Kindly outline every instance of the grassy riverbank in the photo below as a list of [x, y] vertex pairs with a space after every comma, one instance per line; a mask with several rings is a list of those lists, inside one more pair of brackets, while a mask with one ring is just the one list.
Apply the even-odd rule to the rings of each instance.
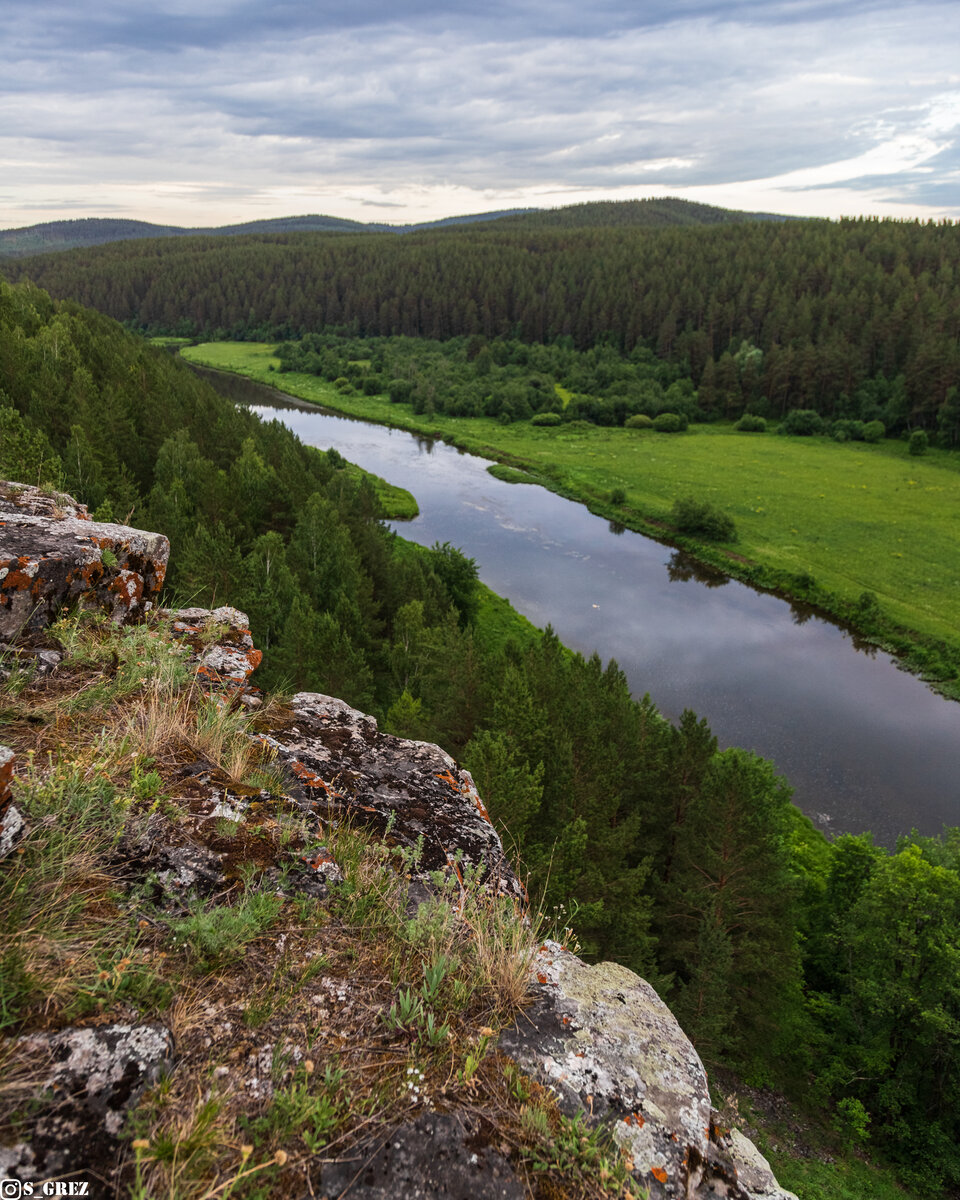
[[[700, 559], [746, 581], [813, 605], [852, 625], [864, 637], [901, 655], [906, 663], [953, 696], [960, 696], [960, 538], [960, 463], [954, 454], [933, 450], [923, 458], [910, 457], [903, 442], [839, 444], [827, 439], [737, 433], [729, 425], [695, 426], [682, 435], [584, 425], [537, 428], [524, 421], [504, 426], [491, 419], [415, 414], [407, 404], [393, 404], [384, 396], [345, 395], [318, 377], [273, 371], [272, 346], [249, 343], [213, 343], [185, 349], [183, 356], [194, 362], [244, 374], [295, 396], [363, 418], [435, 436], [525, 471], [528, 479], [586, 504], [594, 511], [624, 525], [685, 547]], [[735, 518], [740, 540], [728, 546], [698, 544], [677, 536], [670, 523], [672, 501], [687, 494], [708, 500]], [[615, 488], [626, 494], [623, 505], [610, 502]]]
[[407, 490], [391, 483], [379, 476], [364, 470], [351, 463], [347, 463], [344, 469], [352, 476], [365, 476], [371, 481], [381, 505], [384, 517], [391, 520], [411, 520], [419, 515], [419, 506], [414, 496]]

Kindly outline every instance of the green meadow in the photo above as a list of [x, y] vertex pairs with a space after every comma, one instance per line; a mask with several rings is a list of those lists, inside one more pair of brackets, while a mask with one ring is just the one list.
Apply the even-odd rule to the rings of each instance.
[[[815, 604], [850, 622], [868, 637], [905, 655], [909, 665], [948, 685], [960, 662], [960, 462], [955, 454], [932, 448], [924, 457], [910, 457], [905, 442], [837, 443], [829, 439], [738, 433], [729, 425], [696, 425], [680, 434], [576, 424], [537, 428], [525, 421], [503, 426], [493, 419], [420, 414], [380, 396], [345, 395], [315, 376], [273, 371], [272, 346], [249, 343], [213, 343], [184, 349], [183, 356], [195, 362], [245, 374], [299, 398], [371, 420], [439, 437], [523, 471], [528, 479], [588, 504], [592, 509], [627, 526], [683, 545], [702, 559], [751, 582]], [[674, 499], [687, 496], [709, 501], [735, 519], [739, 540], [722, 546], [691, 543], [676, 536], [669, 519]], [[616, 488], [625, 493], [625, 503], [614, 505], [610, 497]]]

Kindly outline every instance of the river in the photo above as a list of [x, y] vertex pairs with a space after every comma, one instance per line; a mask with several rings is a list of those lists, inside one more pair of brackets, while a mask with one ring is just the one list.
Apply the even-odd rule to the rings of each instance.
[[736, 581], [698, 571], [667, 546], [630, 531], [619, 531], [583, 507], [536, 486], [501, 482], [487, 473], [485, 460], [404, 432], [320, 411], [283, 406], [275, 391], [241, 378], [203, 370], [223, 394], [250, 405], [265, 418], [278, 418], [310, 445], [337, 448], [347, 459], [413, 492], [422, 512], [416, 520], [393, 525], [403, 536], [424, 545], [447, 541], [477, 560], [481, 579], [538, 626], [552, 625], [561, 640], [573, 649], [616, 659], [637, 695], [648, 692], [664, 715], [675, 720], [685, 707], [706, 718], [723, 746], [744, 746], [771, 760], [794, 788], [796, 803], [827, 833], [872, 831], [878, 841], [891, 847], [897, 835], [914, 827], [928, 835], [960, 822], [960, 704], [942, 699], [883, 652], [858, 646], [849, 631]]

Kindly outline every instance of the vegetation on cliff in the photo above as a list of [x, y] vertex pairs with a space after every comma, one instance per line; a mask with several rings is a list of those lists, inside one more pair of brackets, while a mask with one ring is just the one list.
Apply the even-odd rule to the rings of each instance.
[[[561, 1114], [552, 1095], [492, 1049], [496, 1035], [522, 1005], [540, 928], [526, 921], [511, 899], [486, 894], [480, 874], [450, 873], [411, 918], [409, 872], [417, 868], [415, 848], [392, 849], [346, 819], [327, 825], [294, 799], [273, 753], [256, 734], [292, 723], [283, 701], [272, 700], [252, 714], [195, 677], [186, 644], [164, 616], [124, 631], [90, 612], [64, 617], [43, 639], [62, 658], [54, 674], [38, 674], [10, 651], [3, 657], [3, 734], [24, 762], [15, 797], [30, 830], [20, 850], [0, 865], [0, 1057], [5, 1075], [0, 1105], [0, 1150], [25, 1138], [39, 1163], [65, 1135], [40, 1121], [35, 1044], [26, 1036], [73, 1028], [170, 1029], [177, 1055], [124, 1116], [133, 1070], [108, 1133], [120, 1136], [119, 1154], [95, 1126], [73, 1150], [66, 1172], [139, 1200], [161, 1195], [190, 1200], [213, 1196], [282, 1197], [327, 1180], [331, 1165], [345, 1159], [346, 1176], [411, 1114], [438, 1107], [484, 1129], [533, 1195], [637, 1199], [643, 1194], [609, 1137]], [[338, 884], [330, 891], [316, 865], [335, 865]], [[200, 637], [216, 644], [217, 627], [208, 625]], [[66, 1096], [60, 1112], [74, 1118]]]

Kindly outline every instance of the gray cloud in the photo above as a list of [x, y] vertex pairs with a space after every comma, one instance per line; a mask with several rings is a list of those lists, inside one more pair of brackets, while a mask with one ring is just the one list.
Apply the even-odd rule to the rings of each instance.
[[[513, 195], [532, 204], [527, 192], [608, 191], [739, 185], [850, 162], [850, 175], [784, 181], [784, 194], [801, 195], [839, 186], [908, 203], [958, 207], [942, 172], [954, 171], [960, 116], [952, 99], [960, 90], [949, 39], [943, 37], [946, 2], [895, 9], [887, 0], [853, 0], [841, 9], [811, 0], [628, 4], [623, 0], [602, 0], [591, 8], [569, 2], [494, 3], [479, 11], [471, 4], [405, 0], [399, 5], [290, 2], [268, 7], [248, 0], [190, 1], [108, 0], [89, 10], [59, 2], [6, 0], [6, 66], [0, 85], [0, 170], [17, 172], [5, 208], [54, 207], [125, 206], [110, 190], [124, 186], [133, 200], [147, 189], [178, 208], [170, 217], [198, 224], [243, 217], [243, 205], [282, 205], [284, 195], [340, 195], [348, 205], [406, 207], [403, 190], [460, 189], [474, 197]], [[65, 196], [64, 184], [83, 190], [83, 196]], [[911, 158], [900, 142], [917, 142]]]

